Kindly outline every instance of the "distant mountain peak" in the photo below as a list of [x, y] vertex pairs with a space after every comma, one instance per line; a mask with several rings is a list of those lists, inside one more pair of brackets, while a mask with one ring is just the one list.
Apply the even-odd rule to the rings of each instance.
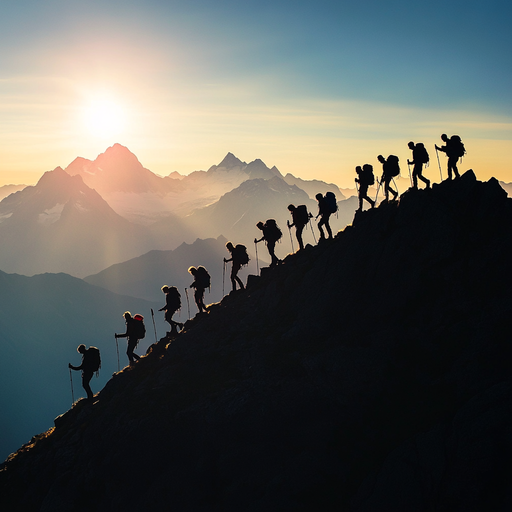
[[243, 166], [248, 165], [244, 162], [243, 162], [236, 157], [233, 153], [229, 152], [228, 152], [224, 159], [219, 163], [217, 167], [221, 167], [229, 169], [230, 168], [238, 166]]

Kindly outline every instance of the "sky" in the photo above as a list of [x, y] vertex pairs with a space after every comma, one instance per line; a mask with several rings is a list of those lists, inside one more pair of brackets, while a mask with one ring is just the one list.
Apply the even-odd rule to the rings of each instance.
[[146, 0], [3, 0], [0, 30], [0, 184], [34, 184], [44, 171], [66, 166], [79, 156], [93, 160], [116, 142], [128, 147], [145, 167], [162, 176], [175, 171], [185, 174], [218, 164], [229, 151], [246, 162], [259, 158], [283, 172], [307, 179], [322, 179], [344, 187], [353, 186], [355, 166], [370, 163], [377, 166], [377, 154], [397, 154], [406, 170], [409, 141], [424, 142], [431, 155], [431, 167], [424, 175], [433, 178], [439, 175], [434, 148], [442, 133], [461, 135], [467, 151], [460, 169], [473, 168], [480, 179], [494, 177], [512, 183], [512, 5], [508, 0], [407, 2], [403, 0], [316, 1]]

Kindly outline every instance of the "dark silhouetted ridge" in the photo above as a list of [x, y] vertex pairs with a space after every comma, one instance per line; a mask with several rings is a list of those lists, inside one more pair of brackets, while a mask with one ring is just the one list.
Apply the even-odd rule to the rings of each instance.
[[0, 473], [0, 504], [3, 510], [63, 510], [86, 511], [191, 510], [197, 511], [326, 510], [463, 511], [506, 510], [511, 502], [510, 474], [512, 417], [511, 346], [509, 320], [511, 316], [512, 203], [495, 179], [482, 184], [470, 170], [461, 179], [403, 195], [401, 200], [358, 215], [353, 223], [331, 241], [287, 257], [283, 264], [249, 280], [248, 289], [231, 295], [192, 322], [165, 350], [153, 352], [132, 368], [115, 375], [100, 393], [95, 405], [78, 404], [56, 422], [56, 429], [36, 437], [5, 463]]

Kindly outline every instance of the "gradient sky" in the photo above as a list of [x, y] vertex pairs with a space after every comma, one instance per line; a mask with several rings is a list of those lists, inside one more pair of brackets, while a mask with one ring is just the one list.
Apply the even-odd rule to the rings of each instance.
[[320, 178], [344, 186], [353, 186], [354, 167], [368, 162], [377, 165], [376, 154], [398, 154], [405, 168], [408, 140], [423, 141], [430, 150], [432, 165], [425, 175], [434, 179], [439, 176], [433, 148], [441, 133], [460, 134], [468, 152], [460, 169], [473, 168], [482, 180], [493, 176], [512, 182], [512, 5], [509, 0], [406, 2], [402, 0], [319, 1], [137, 0], [3, 0], [0, 23], [0, 183], [34, 183], [42, 173], [57, 166], [65, 167], [77, 156], [93, 159], [117, 141], [135, 153], [144, 166], [163, 176], [173, 171], [187, 173], [219, 163], [228, 151], [248, 162], [256, 158], [306, 179]]

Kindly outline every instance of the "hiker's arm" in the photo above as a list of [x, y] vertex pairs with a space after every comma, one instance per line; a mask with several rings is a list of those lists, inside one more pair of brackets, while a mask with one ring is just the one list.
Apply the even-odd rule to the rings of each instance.
[[254, 242], [254, 243], [258, 243], [262, 241], [263, 239], [264, 241], [264, 235], [261, 239], [257, 240], [255, 237]]
[[167, 309], [167, 305], [165, 305], [165, 306], [159, 309], [158, 311], [165, 311]]
[[123, 334], [115, 334], [115, 337], [118, 338], [124, 338], [128, 336], [128, 333], [127, 332]]
[[224, 258], [224, 262], [229, 262], [233, 260], [233, 258], [227, 259]]
[[81, 365], [77, 367], [70, 364], [68, 364], [68, 366], [70, 369], [77, 370], [81, 370], [83, 365], [83, 362]]

